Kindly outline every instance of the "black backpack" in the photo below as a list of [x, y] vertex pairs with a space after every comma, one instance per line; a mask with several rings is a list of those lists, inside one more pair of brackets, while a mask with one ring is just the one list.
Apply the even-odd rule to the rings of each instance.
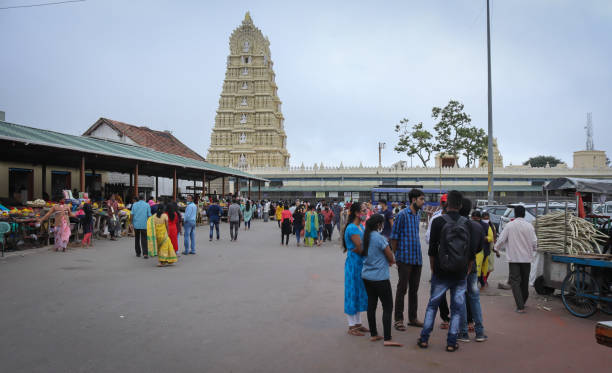
[[468, 266], [470, 245], [470, 233], [467, 226], [468, 220], [462, 216], [456, 221], [448, 215], [441, 216], [446, 222], [441, 231], [438, 259], [439, 266], [442, 271], [449, 273], [461, 273], [466, 271]]

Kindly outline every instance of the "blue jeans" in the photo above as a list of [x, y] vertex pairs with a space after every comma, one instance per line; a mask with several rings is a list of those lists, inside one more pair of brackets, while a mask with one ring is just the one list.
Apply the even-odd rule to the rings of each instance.
[[216, 235], [218, 240], [220, 238], [219, 227], [219, 221], [210, 221], [210, 232], [209, 237], [211, 241], [213, 238], [213, 229], [216, 229]]
[[188, 253], [189, 251], [190, 241], [191, 243], [191, 252], [195, 254], [195, 223], [191, 222], [184, 222], [183, 226], [184, 230], [184, 245], [185, 249], [184, 253]]
[[300, 243], [301, 233], [301, 231], [304, 229], [301, 227], [294, 227], [294, 232], [296, 236], [296, 239], [298, 244]]
[[431, 280], [431, 288], [430, 299], [427, 305], [423, 328], [420, 337], [422, 341], [427, 342], [433, 329], [438, 308], [442, 299], [445, 295], [447, 290], [450, 290], [451, 296], [451, 316], [450, 325], [447, 338], [447, 345], [452, 346], [456, 345], [461, 319], [464, 313], [463, 311], [465, 304], [466, 280], [452, 280], [440, 279], [434, 273]]
[[477, 273], [472, 273], [468, 275], [467, 281], [466, 298], [466, 303], [463, 308], [463, 312], [461, 322], [461, 326], [460, 330], [462, 335], [468, 335], [467, 314], [467, 305], [468, 301], [474, 322], [476, 337], [484, 335], [484, 328], [482, 320], [482, 313], [479, 294], [478, 279]]

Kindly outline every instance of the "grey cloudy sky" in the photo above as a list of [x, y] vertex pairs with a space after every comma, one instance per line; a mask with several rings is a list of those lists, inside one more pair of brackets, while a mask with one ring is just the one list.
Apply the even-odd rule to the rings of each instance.
[[[444, 105], [452, 98], [463, 102], [475, 125], [487, 128], [485, 0], [455, 1], [311, 1], [307, 2], [267, 1], [150, 1], [91, 0], [81, 3], [33, 8], [0, 10], [0, 110], [7, 111], [7, 121], [79, 135], [101, 116], [161, 130], [168, 129], [194, 150], [206, 156], [224, 76], [229, 37], [249, 9], [255, 24], [269, 37], [291, 156], [291, 164], [377, 164], [377, 141], [388, 143], [382, 159], [385, 165], [407, 157], [392, 151], [397, 139], [393, 127], [404, 116], [432, 128], [431, 107]], [[612, 152], [612, 1], [492, 1], [493, 109], [494, 129], [505, 163], [517, 164], [536, 154], [554, 155], [571, 164], [573, 151], [584, 149], [586, 112], [593, 112], [596, 149]], [[0, 7], [36, 3], [36, 0], [0, 0]]]

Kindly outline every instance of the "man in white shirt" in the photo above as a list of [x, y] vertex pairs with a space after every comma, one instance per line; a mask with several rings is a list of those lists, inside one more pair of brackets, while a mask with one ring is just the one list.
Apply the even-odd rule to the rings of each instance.
[[495, 249], [498, 250], [502, 247], [506, 247], [506, 256], [509, 263], [509, 278], [516, 304], [518, 313], [524, 313], [525, 303], [529, 294], [529, 280], [530, 268], [537, 246], [537, 239], [533, 225], [525, 220], [525, 210], [524, 206], [520, 205], [514, 208], [516, 218], [505, 226], [495, 245]]

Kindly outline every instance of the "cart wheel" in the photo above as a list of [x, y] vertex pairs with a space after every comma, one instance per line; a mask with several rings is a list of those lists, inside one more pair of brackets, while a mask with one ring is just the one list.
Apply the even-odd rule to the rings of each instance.
[[598, 296], [599, 292], [598, 285], [588, 272], [579, 267], [578, 269], [573, 271], [567, 275], [562, 284], [561, 293], [562, 300], [565, 306], [570, 313], [578, 317], [586, 318], [591, 316], [597, 312], [598, 308], [597, 301], [584, 295]]
[[544, 285], [544, 277], [542, 276], [538, 276], [540, 277], [537, 277], [534, 283], [534, 287], [538, 295], [549, 295], [553, 294], [555, 289]]

